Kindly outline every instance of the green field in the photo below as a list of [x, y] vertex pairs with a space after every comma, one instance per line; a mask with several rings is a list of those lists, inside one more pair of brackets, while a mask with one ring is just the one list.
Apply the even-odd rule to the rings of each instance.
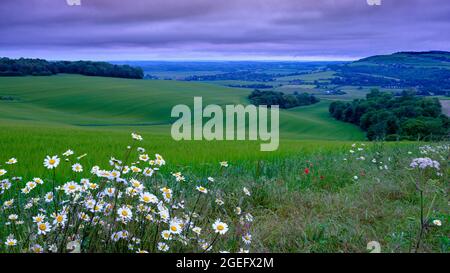
[[[170, 111], [175, 104], [184, 104], [193, 105], [193, 96], [203, 96], [203, 104], [212, 103], [221, 105], [247, 103], [246, 97], [249, 91], [218, 86], [209, 84], [172, 81], [147, 81], [66, 75], [49, 77], [25, 77], [21, 78], [7, 77], [0, 78], [0, 95], [14, 97], [15, 101], [0, 101], [0, 121], [1, 157], [29, 158], [25, 161], [40, 161], [44, 155], [61, 153], [70, 147], [80, 153], [95, 153], [97, 158], [104, 158], [106, 162], [113, 155], [117, 156], [132, 131], [140, 132], [151, 144], [151, 150], [163, 154], [171, 162], [178, 164], [204, 164], [227, 160], [233, 161], [254, 160], [273, 158], [317, 148], [317, 144], [321, 147], [333, 147], [341, 141], [351, 141], [364, 140], [364, 134], [356, 126], [335, 121], [328, 114], [328, 102], [324, 101], [316, 105], [280, 111], [280, 149], [273, 153], [259, 152], [259, 142], [240, 141], [208, 142], [185, 141], [177, 142], [170, 137]], [[30, 159], [29, 150], [34, 151]]]
[[[72, 180], [77, 182], [87, 177], [99, 182], [88, 172], [94, 164], [108, 170], [110, 156], [125, 160], [127, 165], [137, 158], [136, 146], [144, 147], [151, 157], [156, 153], [163, 155], [167, 163], [158, 176], [138, 178], [155, 194], [159, 193], [159, 186], [165, 185], [173, 189], [177, 198], [186, 198], [188, 210], [196, 210], [197, 185], [205, 185], [209, 191], [207, 197], [199, 202], [200, 211], [206, 211], [199, 221], [208, 231], [213, 220], [219, 217], [230, 224], [230, 232], [215, 244], [213, 251], [225, 250], [237, 253], [242, 245], [238, 216], [234, 213], [237, 204], [254, 216], [254, 223], [247, 228], [253, 237], [251, 246], [243, 245], [252, 252], [367, 252], [366, 243], [375, 240], [381, 244], [383, 252], [449, 252], [448, 203], [445, 195], [448, 178], [448, 147], [440, 143], [432, 143], [434, 152], [426, 155], [440, 161], [442, 174], [438, 177], [435, 172], [418, 172], [408, 168], [412, 158], [421, 157], [420, 148], [425, 143], [366, 143], [364, 133], [355, 126], [332, 119], [327, 111], [330, 100], [323, 99], [318, 104], [280, 111], [280, 148], [275, 152], [259, 152], [260, 142], [240, 141], [174, 141], [170, 136], [170, 109], [177, 104], [193, 105], [193, 96], [202, 96], [204, 103], [212, 103], [221, 105], [247, 103], [247, 96], [251, 90], [230, 88], [212, 84], [171, 81], [150, 81], [64, 75], [46, 77], [0, 77], [0, 96], [14, 97], [14, 100], [0, 100], [0, 168], [8, 171], [1, 179], [22, 176], [22, 182], [13, 182], [12, 188], [0, 196], [1, 201], [16, 199], [15, 207], [0, 215], [0, 224], [9, 223], [8, 214], [16, 213], [27, 222], [23, 226], [5, 225], [0, 231], [0, 252], [20, 252], [29, 250], [4, 247], [3, 240], [14, 232], [21, 248], [26, 248], [28, 227], [35, 227], [30, 218], [38, 213], [37, 207], [24, 213], [20, 210], [26, 196], [18, 192], [33, 177], [44, 178], [44, 185], [38, 185], [30, 197], [41, 197], [58, 185]], [[91, 226], [78, 233], [75, 225], [65, 230], [72, 234], [88, 234], [87, 239], [82, 241], [82, 252], [135, 252], [124, 244], [103, 242], [111, 231]], [[443, 227], [432, 226], [422, 235], [418, 246], [420, 202], [415, 182], [431, 178], [424, 201], [428, 209], [427, 221], [442, 220]], [[42, 166], [45, 155], [60, 155], [68, 149], [76, 151], [69, 162], [62, 161], [54, 173]], [[157, 235], [160, 230], [154, 225], [141, 226], [133, 223], [129, 228], [130, 232]], [[170, 251], [202, 252], [197, 245], [184, 247], [173, 239]], [[187, 182], [177, 183], [170, 173], [181, 171]], [[130, 132], [141, 133], [145, 141], [133, 144]], [[85, 171], [77, 174], [70, 169], [74, 161], [81, 163]], [[56, 231], [46, 239], [66, 243]], [[214, 201], [216, 197], [224, 198], [225, 206], [219, 209]], [[55, 208], [41, 200], [39, 205], [48, 209], [48, 217]], [[155, 251], [150, 241], [136, 247]], [[16, 157], [19, 163], [12, 165], [3, 164], [11, 157]], [[39, 236], [37, 240], [47, 250], [50, 244]], [[127, 145], [133, 145], [130, 161], [126, 161], [128, 152]], [[219, 167], [219, 161], [229, 161], [229, 168]], [[251, 190], [251, 195], [242, 197], [244, 186]], [[212, 241], [211, 233], [206, 232], [205, 239]], [[206, 181], [208, 176], [215, 177], [215, 182]], [[146, 162], [135, 163], [144, 168]], [[126, 204], [127, 198], [117, 204]], [[68, 197], [61, 192], [60, 198]], [[107, 216], [106, 221], [115, 220]], [[80, 160], [75, 158], [85, 154]]]

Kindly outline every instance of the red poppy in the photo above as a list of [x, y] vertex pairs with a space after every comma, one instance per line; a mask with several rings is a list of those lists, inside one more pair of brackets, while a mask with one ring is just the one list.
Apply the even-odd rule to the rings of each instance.
[[324, 178], [324, 176], [321, 175], [320, 178], [322, 181]]
[[309, 174], [309, 169], [307, 168], [305, 168], [304, 171], [305, 174]]

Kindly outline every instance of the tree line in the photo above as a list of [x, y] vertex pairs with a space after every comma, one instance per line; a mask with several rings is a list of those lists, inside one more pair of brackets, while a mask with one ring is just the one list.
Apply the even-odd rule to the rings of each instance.
[[82, 61], [49, 61], [42, 59], [34, 59], [22, 58], [18, 59], [0, 58], [0, 76], [25, 76], [29, 75], [38, 76], [48, 76], [60, 73], [75, 74], [79, 74], [89, 76], [93, 76], [112, 77], [123, 78], [142, 79], [144, 75], [143, 69], [126, 65], [117, 65], [104, 62]]
[[329, 109], [330, 114], [336, 119], [358, 125], [361, 129], [367, 132], [367, 136], [369, 140], [422, 140], [441, 139], [449, 136], [449, 129], [450, 125], [449, 118], [442, 113], [441, 105], [437, 98], [421, 97], [415, 96], [413, 91], [403, 91], [399, 96], [395, 96], [391, 93], [387, 92], [381, 92], [375, 88], [366, 95], [366, 99], [356, 99], [351, 102], [347, 102], [337, 101], [330, 104]]
[[279, 105], [279, 107], [285, 109], [300, 106], [310, 105], [316, 103], [320, 101], [318, 98], [311, 94], [294, 92], [293, 94], [285, 94], [281, 92], [271, 91], [261, 91], [257, 89], [251, 93], [248, 97], [251, 102], [256, 105]]

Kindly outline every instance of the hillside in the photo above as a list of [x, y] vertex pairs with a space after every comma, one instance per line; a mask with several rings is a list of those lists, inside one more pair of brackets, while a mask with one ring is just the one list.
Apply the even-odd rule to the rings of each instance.
[[334, 65], [328, 67], [337, 72], [337, 77], [331, 80], [331, 84], [342, 85], [367, 86], [378, 86], [382, 88], [397, 89], [401, 90], [406, 89], [412, 89], [416, 91], [418, 95], [448, 95], [450, 91], [450, 52], [434, 51], [426, 52], [401, 52], [388, 55], [382, 55], [365, 58], [348, 64]]
[[[0, 119], [33, 121], [76, 126], [105, 127], [164, 125], [168, 134], [171, 121], [170, 114], [172, 107], [178, 104], [193, 105], [193, 96], [202, 96], [204, 104], [248, 104], [247, 97], [250, 91], [201, 83], [170, 81], [150, 81], [65, 75], [46, 77], [0, 77], [0, 95], [14, 100], [0, 100]], [[362, 139], [363, 135], [356, 127], [343, 123], [334, 121], [327, 113], [328, 102], [324, 102], [309, 108], [313, 111], [304, 111], [296, 115], [297, 108], [280, 112], [281, 136], [296, 139], [330, 139], [339, 140]], [[307, 133], [303, 128], [308, 128]]]

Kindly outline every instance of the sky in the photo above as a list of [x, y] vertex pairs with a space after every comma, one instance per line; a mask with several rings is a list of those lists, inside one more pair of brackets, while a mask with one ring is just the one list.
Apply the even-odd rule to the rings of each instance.
[[249, 60], [351, 60], [373, 55], [405, 51], [450, 50], [450, 0], [380, 0], [382, 5], [369, 5], [366, 0], [81, 0], [81, 5], [70, 6], [66, 3], [73, 0], [0, 0], [0, 55], [13, 58], [22, 57], [43, 58], [53, 60]]

